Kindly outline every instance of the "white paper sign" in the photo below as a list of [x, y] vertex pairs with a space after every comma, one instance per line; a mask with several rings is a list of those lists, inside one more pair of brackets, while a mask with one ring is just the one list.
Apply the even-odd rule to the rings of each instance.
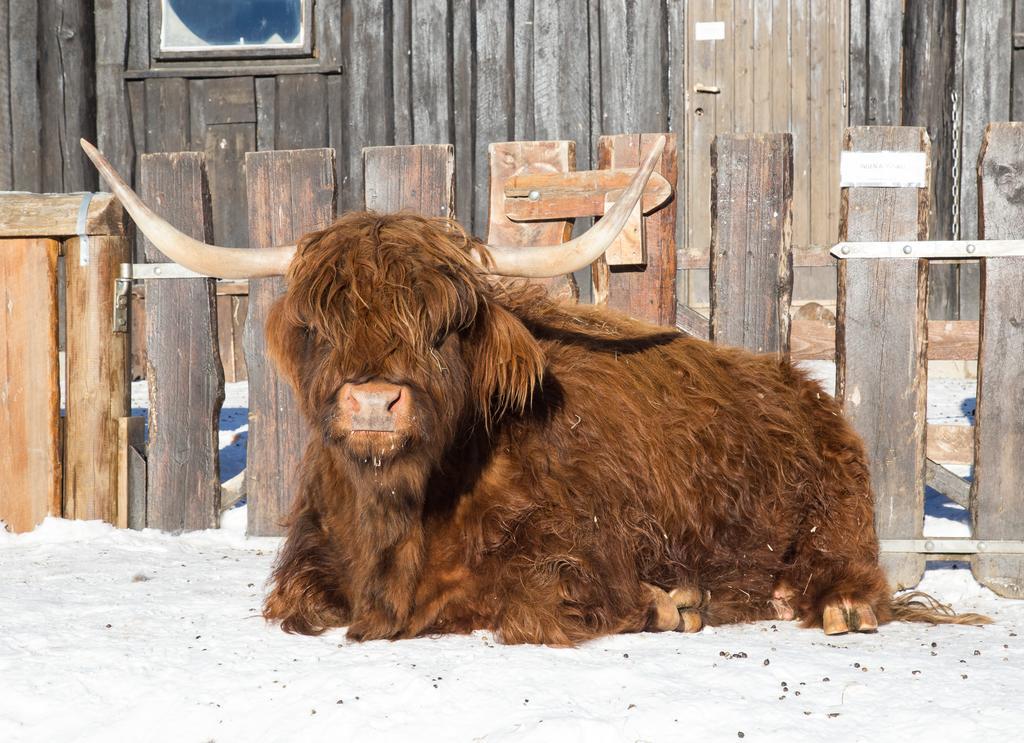
[[695, 40], [700, 41], [704, 41], [725, 40], [725, 22], [715, 21], [717, 22], [695, 22]]
[[927, 187], [927, 155], [923, 152], [898, 152], [890, 151], [868, 152], [857, 152], [843, 151], [841, 155], [840, 169], [841, 187]]

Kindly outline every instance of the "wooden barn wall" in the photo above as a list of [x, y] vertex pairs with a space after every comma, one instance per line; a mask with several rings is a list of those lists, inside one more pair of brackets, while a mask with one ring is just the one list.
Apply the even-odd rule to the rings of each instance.
[[[1024, 119], [1024, 0], [850, 0], [850, 124], [924, 126], [931, 139], [933, 170], [933, 202], [929, 220], [930, 236], [935, 239], [977, 238], [978, 216], [977, 166], [984, 128], [989, 122]], [[971, 262], [948, 266], [933, 265], [929, 274], [929, 312], [934, 319], [978, 319], [978, 266]]]
[[[326, 0], [329, 14], [336, 13], [337, 45], [341, 73], [290, 74], [282, 68], [249, 75], [208, 63], [209, 77], [130, 72], [146, 68], [149, 52], [145, 1], [108, 0], [97, 4], [97, 23], [107, 29], [99, 56], [98, 85], [107, 104], [99, 119], [99, 142], [117, 166], [131, 173], [136, 155], [146, 151], [204, 150], [209, 164], [215, 239], [224, 244], [244, 244], [246, 235], [242, 160], [245, 151], [330, 146], [337, 150], [338, 211], [362, 206], [362, 147], [394, 144], [455, 143], [457, 155], [457, 217], [468, 228], [481, 235], [487, 224], [487, 147], [490, 142], [517, 139], [575, 139], [578, 170], [595, 164], [597, 138], [604, 133], [671, 130], [684, 113], [682, 92], [670, 93], [682, 76], [682, 2], [619, 0], [474, 0], [467, 2], [448, 0]], [[117, 79], [129, 69], [125, 90], [117, 90]]]
[[[473, 231], [482, 232], [486, 218], [486, 146], [491, 140], [565, 138], [577, 140], [577, 168], [592, 167], [599, 135], [634, 130], [676, 130], [682, 158], [686, 153], [684, 63], [687, 26], [702, 3], [685, 0], [318, 0], [320, 53], [336, 70], [298, 74], [273, 61], [256, 70], [210, 62], [185, 76], [149, 71], [149, 0], [0, 0], [0, 189], [67, 191], [97, 188], [97, 178], [76, 145], [79, 136], [95, 137], [120, 170], [133, 175], [139, 153], [176, 149], [205, 151], [209, 158], [216, 240], [241, 245], [246, 235], [242, 153], [248, 149], [330, 146], [338, 150], [339, 209], [361, 204], [361, 147], [388, 144], [451, 142], [457, 146], [458, 216]], [[935, 159], [931, 232], [934, 237], [975, 236], [978, 204], [974, 170], [985, 123], [1024, 117], [1024, 0], [849, 0], [850, 56], [848, 94], [850, 124], [902, 124], [927, 126]], [[967, 265], [932, 271], [932, 315], [977, 317], [977, 270]], [[812, 0], [732, 0], [735, 8], [809, 7]], [[687, 214], [678, 209], [679, 232]]]
[[93, 5], [92, 0], [0, 0], [0, 190], [17, 190], [39, 192], [69, 192], [96, 189], [97, 176], [78, 145], [79, 137], [95, 138], [96, 124]]

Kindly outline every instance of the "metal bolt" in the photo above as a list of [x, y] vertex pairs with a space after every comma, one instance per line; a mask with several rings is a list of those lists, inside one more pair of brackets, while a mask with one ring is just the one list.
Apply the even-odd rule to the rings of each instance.
[[538, 190], [534, 190], [529, 193], [528, 199], [532, 201], [538, 201], [540, 198], [540, 193]]
[[983, 542], [978, 542], [977, 545], [977, 551], [979, 552], [983, 552], [987, 551], [987, 544]]
[[907, 255], [911, 254], [912, 252], [912, 246], [910, 245], [904, 245], [903, 248], [903, 253]]
[[934, 542], [930, 540], [929, 540], [925, 542], [925, 549], [928, 551], [932, 551], [934, 548]]
[[976, 247], [973, 243], [966, 246], [966, 250], [968, 254], [972, 254], [976, 251]]
[[154, 267], [154, 274], [158, 275], [162, 274], [162, 270], [160, 267], [156, 267], [155, 269]]
[[850, 250], [849, 246], [845, 245], [841, 248], [841, 253], [845, 255], [849, 254]]

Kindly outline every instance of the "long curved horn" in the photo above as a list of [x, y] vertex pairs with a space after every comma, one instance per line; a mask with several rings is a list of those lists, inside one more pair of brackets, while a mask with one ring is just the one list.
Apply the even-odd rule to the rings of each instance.
[[81, 146], [139, 228], [155, 247], [175, 262], [198, 273], [228, 279], [254, 278], [284, 275], [296, 252], [296, 245], [261, 249], [227, 248], [204, 243], [185, 235], [153, 212], [125, 182], [109, 162], [92, 144], [82, 139]]
[[480, 261], [488, 272], [500, 275], [533, 278], [546, 278], [574, 272], [590, 264], [605, 252], [618, 236], [643, 192], [665, 145], [665, 137], [660, 137], [654, 144], [644, 161], [620, 197], [597, 223], [583, 235], [561, 245], [515, 247], [487, 245], [486, 249], [490, 259], [489, 263], [482, 255]]

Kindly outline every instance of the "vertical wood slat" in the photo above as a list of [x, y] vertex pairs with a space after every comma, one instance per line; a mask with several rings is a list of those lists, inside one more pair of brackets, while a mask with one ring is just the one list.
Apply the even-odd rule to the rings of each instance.
[[116, 524], [118, 480], [118, 420], [128, 415], [129, 403], [127, 336], [112, 332], [114, 279], [119, 275], [121, 263], [130, 261], [130, 250], [127, 238], [110, 236], [89, 236], [87, 255], [79, 237], [65, 241], [67, 328], [67, 382], [65, 428], [64, 516], [76, 519], [99, 519]]
[[[272, 366], [268, 356], [264, 329], [268, 311], [285, 290], [283, 277], [249, 280], [249, 307], [244, 337], [249, 384], [249, 431], [245, 485], [248, 505], [248, 533], [252, 535], [279, 535], [283, 533], [282, 524], [295, 494], [296, 474], [308, 434], [308, 427], [302, 418], [294, 394]], [[334, 150], [314, 150], [257, 152], [247, 154], [250, 245], [264, 247], [294, 243], [306, 233], [328, 226], [334, 220], [336, 200]]]
[[[503, 245], [557, 245], [567, 240], [572, 232], [573, 220], [552, 220], [540, 222], [514, 222], [507, 217], [504, 205], [504, 186], [507, 179], [514, 176], [541, 173], [565, 173], [576, 169], [575, 159], [576, 147], [575, 142], [560, 140], [537, 142], [496, 142], [489, 145], [490, 199], [489, 218], [486, 239], [488, 243]], [[553, 278], [536, 280], [540, 284], [546, 286], [552, 296], [571, 302], [579, 300], [579, 288], [572, 274]]]
[[39, 0], [40, 22], [40, 60], [39, 77], [41, 101], [41, 139], [46, 149], [43, 161], [43, 186], [47, 192], [93, 191], [97, 183], [97, 174], [78, 145], [79, 137], [95, 142], [96, 122], [94, 27], [93, 3], [76, 0]]
[[13, 136], [11, 112], [8, 102], [10, 98], [11, 58], [10, 53], [10, 41], [9, 37], [10, 19], [8, 0], [0, 0], [0, 60], [0, 191], [13, 190]]
[[[218, 348], [215, 301], [215, 281], [211, 279], [146, 280], [146, 328], [147, 374], [150, 397], [146, 510], [146, 526], [172, 532], [210, 529], [218, 524], [220, 495], [218, 430], [220, 409], [224, 398], [224, 383]], [[140, 162], [140, 195], [162, 216], [190, 237], [210, 241], [213, 227], [205, 178], [205, 157], [200, 153], [185, 152], [143, 155]], [[167, 258], [145, 239], [144, 250], [147, 262], [167, 262]]]
[[[363, 202], [363, 186], [362, 147], [392, 144], [395, 136], [395, 109], [408, 111], [408, 102], [397, 95], [398, 70], [391, 57], [392, 41], [391, 37], [393, 18], [388, 5], [374, 0], [354, 0], [341, 4], [341, 43], [342, 65], [346, 73], [341, 76], [341, 88], [343, 120], [338, 139], [341, 144], [338, 154], [338, 207], [341, 212], [360, 208]], [[401, 40], [395, 39], [395, 47], [399, 46]]]
[[[933, 239], [952, 239], [953, 151], [960, 144], [953, 139], [953, 102], [949, 91], [956, 90], [956, 34], [957, 2], [935, 3], [930, 0], [907, 0], [905, 8], [905, 45], [903, 59], [903, 125], [925, 126], [930, 134], [933, 154], [933, 202], [929, 230]], [[942, 264], [932, 261], [929, 265], [929, 317], [934, 320], [957, 318], [959, 304], [957, 284], [958, 268], [956, 264]]]
[[[95, 27], [102, 31], [96, 35], [96, 117], [97, 145], [115, 167], [129, 182], [133, 182], [135, 146], [132, 140], [129, 95], [122, 77], [126, 62], [126, 48], [128, 43], [129, 27], [128, 0], [109, 0], [94, 4]], [[133, 17], [139, 7], [137, 3], [133, 8]]]
[[792, 259], [791, 230], [793, 187], [792, 134], [752, 134], [748, 135], [719, 135], [715, 140], [712, 152], [712, 210], [711, 289], [712, 305], [710, 329], [712, 341], [744, 347], [760, 353], [776, 353], [784, 357], [789, 353], [790, 300], [792, 288]]
[[61, 516], [61, 468], [59, 431], [60, 399], [58, 372], [57, 330], [58, 326], [57, 267], [58, 243], [52, 240], [31, 238], [0, 240], [0, 432], [0, 519], [14, 532], [29, 531], [48, 515]]
[[[9, 6], [9, 26], [4, 29], [9, 35], [10, 91], [10, 106], [13, 160], [12, 167], [12, 185], [15, 190], [43, 192], [43, 169], [42, 162], [44, 154], [41, 130], [40, 90], [38, 80], [38, 66], [40, 62], [38, 5], [34, 2], [11, 2]], [[9, 33], [10, 29], [17, 29], [17, 33]]]
[[[474, 234], [485, 236], [489, 227], [489, 147], [492, 142], [504, 142], [514, 137], [514, 103], [515, 81], [510, 71], [514, 69], [514, 30], [508, 2], [504, 0], [475, 0], [475, 53], [476, 57], [474, 111], [475, 128], [474, 167], [470, 183], [459, 180], [458, 189], [460, 193], [473, 189], [474, 215], [473, 226]], [[467, 153], [460, 151], [460, 158], [466, 157]]]
[[[975, 465], [970, 498], [976, 540], [1024, 539], [1024, 411], [1024, 293], [1024, 257], [985, 258], [981, 264], [981, 335], [979, 351], [975, 441]], [[983, 239], [1020, 239], [1024, 234], [1024, 212], [1018, 195], [1024, 186], [1024, 175], [1020, 170], [1020, 154], [1024, 146], [1024, 124], [1020, 123], [989, 124], [982, 146], [979, 173], [979, 237]], [[972, 560], [972, 570], [976, 579], [1003, 597], [1024, 598], [1024, 557], [977, 554]]]
[[[837, 353], [837, 398], [842, 401], [845, 413], [865, 442], [875, 496], [875, 524], [879, 539], [918, 539], [923, 533], [927, 369], [926, 352], [927, 263], [903, 259], [857, 259], [840, 261], [836, 335]], [[841, 240], [927, 240], [929, 194], [927, 188], [848, 188], [843, 190]], [[863, 152], [892, 151], [922, 151], [930, 155], [926, 130], [913, 127], [856, 127], [849, 129], [843, 147], [847, 150]], [[908, 587], [918, 584], [925, 567], [924, 555], [884, 553], [881, 560], [893, 585]]]
[[384, 213], [400, 211], [404, 209], [412, 210], [424, 216], [445, 218], [454, 217], [455, 193], [455, 165], [454, 146], [450, 145], [412, 145], [389, 147], [369, 147], [363, 149], [365, 194], [364, 199], [366, 209]]
[[[677, 200], [672, 199], [663, 207], [642, 219], [647, 258], [646, 266], [609, 266], [603, 256], [592, 265], [593, 295], [596, 303], [601, 303], [635, 317], [660, 325], [674, 325], [676, 313], [675, 282], [676, 278], [675, 205]], [[643, 157], [660, 134], [602, 136], [598, 141], [599, 168], [639, 167]], [[677, 148], [675, 135], [666, 133], [666, 147], [655, 170], [671, 184], [677, 181]]]

